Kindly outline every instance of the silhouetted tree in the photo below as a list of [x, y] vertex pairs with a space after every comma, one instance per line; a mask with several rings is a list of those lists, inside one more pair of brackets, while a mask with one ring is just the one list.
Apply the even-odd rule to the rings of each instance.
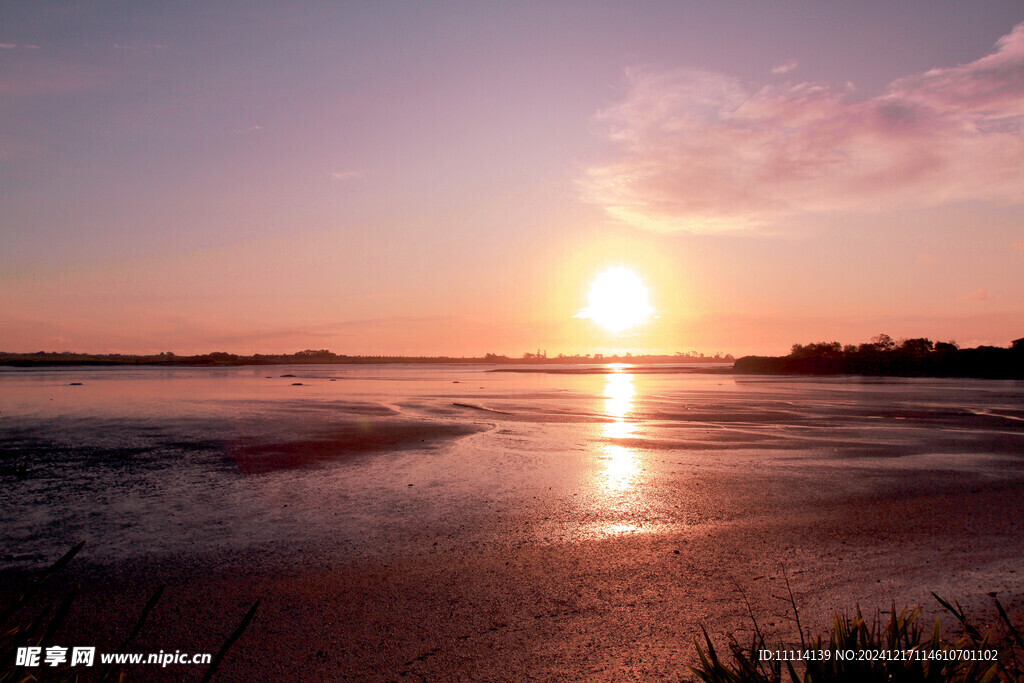
[[922, 357], [926, 356], [932, 352], [934, 348], [934, 344], [930, 339], [924, 338], [915, 338], [913, 339], [906, 339], [902, 341], [899, 347], [900, 352], [917, 357]]
[[870, 345], [865, 345], [873, 347], [877, 351], [892, 351], [896, 346], [895, 341], [888, 335], [883, 333], [878, 335], [872, 339]]
[[794, 358], [837, 358], [841, 356], [843, 351], [842, 346], [839, 342], [820, 342], [806, 345], [794, 344], [792, 348], [790, 356]]

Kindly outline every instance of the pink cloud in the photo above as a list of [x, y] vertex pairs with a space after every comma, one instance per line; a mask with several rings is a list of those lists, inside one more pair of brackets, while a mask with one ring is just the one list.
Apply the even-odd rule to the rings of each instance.
[[262, 130], [262, 126], [257, 124], [253, 124], [245, 128], [235, 129], [232, 130], [231, 133], [237, 135], [242, 135], [247, 134], [256, 133]]
[[1013, 248], [1020, 251], [1024, 251], [1024, 240], [1015, 240], [1012, 244]]
[[784, 63], [778, 65], [772, 68], [770, 72], [774, 75], [785, 74], [794, 71], [799, 64], [796, 59], [791, 59]]
[[150, 43], [138, 45], [133, 45], [114, 43], [111, 47], [115, 49], [124, 50], [137, 50], [141, 49], [145, 50], [158, 49], [166, 49], [168, 45], [162, 44]]
[[837, 86], [809, 83], [751, 86], [725, 75], [696, 70], [629, 72], [631, 88], [625, 100], [598, 114], [597, 121], [615, 152], [610, 161], [587, 168], [581, 182], [585, 198], [626, 223], [663, 231], [715, 232], [766, 227], [793, 214], [840, 210], [876, 210], [899, 206], [934, 206], [959, 201], [983, 201], [1006, 205], [1024, 203], [1024, 35], [1024, 23], [999, 41], [994, 52], [972, 63], [895, 80], [882, 94], [868, 99], [856, 98], [852, 85]]
[[983, 287], [971, 293], [961, 296], [956, 299], [959, 301], [984, 301], [988, 300], [989, 296], [987, 288]]

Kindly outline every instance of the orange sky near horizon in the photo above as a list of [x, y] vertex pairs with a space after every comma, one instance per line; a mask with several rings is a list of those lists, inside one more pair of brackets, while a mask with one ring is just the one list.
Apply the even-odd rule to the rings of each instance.
[[[556, 353], [786, 353], [794, 342], [864, 342], [877, 334], [1004, 346], [1024, 335], [1024, 13], [1007, 3], [983, 2], [964, 7], [872, 2], [835, 8], [805, 1], [775, 9], [728, 3], [586, 3], [576, 1], [498, 9], [465, 2], [442, 6], [297, 3], [286, 8], [245, 8], [214, 2], [172, 6], [34, 3], [0, 8], [0, 230], [0, 351], [281, 353], [324, 348], [343, 354], [514, 356], [541, 348]], [[617, 334], [580, 315], [595, 277], [613, 266], [627, 268], [644, 280], [655, 316]]]

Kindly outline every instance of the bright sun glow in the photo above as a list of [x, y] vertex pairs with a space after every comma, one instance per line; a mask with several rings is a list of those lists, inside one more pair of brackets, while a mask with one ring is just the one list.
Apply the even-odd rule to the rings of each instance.
[[636, 274], [624, 267], [612, 267], [600, 274], [592, 284], [588, 298], [588, 307], [579, 313], [577, 317], [590, 318], [609, 331], [618, 333], [630, 329], [647, 320], [654, 311], [650, 304], [647, 288]]

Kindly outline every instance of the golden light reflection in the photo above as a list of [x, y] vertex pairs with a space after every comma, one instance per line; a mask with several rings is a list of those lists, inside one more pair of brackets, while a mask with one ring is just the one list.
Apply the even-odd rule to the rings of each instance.
[[603, 424], [603, 432], [605, 437], [618, 439], [621, 438], [628, 438], [634, 435], [638, 426], [634, 423], [625, 421], [617, 421], [610, 423]]
[[606, 414], [611, 417], [616, 418], [618, 422], [623, 422], [633, 407], [633, 399], [635, 395], [635, 389], [632, 374], [622, 373], [620, 368], [615, 368], [615, 372], [606, 375], [605, 397], [606, 401], [604, 408]]
[[631, 449], [613, 444], [607, 444], [603, 447], [606, 463], [606, 467], [604, 472], [606, 488], [610, 491], [626, 491], [632, 488], [639, 466], [637, 454]]
[[[616, 439], [627, 438], [634, 435], [638, 427], [637, 423], [629, 419], [633, 406], [635, 393], [634, 378], [632, 374], [622, 372], [622, 367], [613, 367], [614, 372], [606, 375], [604, 413], [615, 420], [602, 425], [603, 437]], [[604, 473], [606, 488], [611, 491], [625, 491], [632, 487], [639, 468], [639, 456], [633, 449], [616, 444], [605, 444], [602, 448], [606, 465]]]

